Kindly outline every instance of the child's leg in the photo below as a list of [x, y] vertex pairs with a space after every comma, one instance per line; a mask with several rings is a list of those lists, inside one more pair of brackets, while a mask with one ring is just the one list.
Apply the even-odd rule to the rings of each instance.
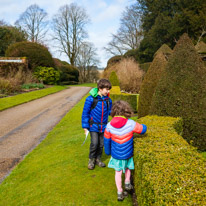
[[95, 159], [96, 157], [96, 155], [98, 147], [99, 142], [98, 133], [96, 132], [90, 132], [91, 140], [90, 147], [89, 158], [91, 159]]
[[122, 185], [122, 170], [120, 171], [115, 171], [115, 181], [117, 188], [117, 190], [119, 194], [123, 192]]
[[125, 184], [129, 184], [130, 182], [131, 175], [131, 171], [127, 168], [125, 172]]
[[101, 159], [102, 154], [103, 150], [104, 142], [104, 133], [98, 133], [98, 146], [96, 154], [96, 158], [99, 159]]

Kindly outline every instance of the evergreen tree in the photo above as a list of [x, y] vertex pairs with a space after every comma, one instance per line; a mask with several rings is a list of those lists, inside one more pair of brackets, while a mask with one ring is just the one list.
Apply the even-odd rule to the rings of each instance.
[[193, 41], [197, 41], [200, 36], [201, 36], [202, 32], [206, 30], [206, 0], [175, 0], [171, 1], [165, 0], [157, 0], [153, 1], [149, 0], [137, 0], [143, 12], [142, 20], [142, 24], [144, 36], [144, 40], [141, 42], [139, 52], [140, 60], [145, 61], [151, 61], [155, 52], [162, 44], [167, 43], [172, 49], [175, 44], [177, 39], [185, 32], [189, 34]]

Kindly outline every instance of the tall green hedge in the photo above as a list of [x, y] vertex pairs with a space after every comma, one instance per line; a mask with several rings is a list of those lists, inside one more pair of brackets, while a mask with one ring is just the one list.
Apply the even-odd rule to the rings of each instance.
[[112, 86], [120, 86], [119, 81], [119, 80], [115, 71], [112, 71], [110, 75], [109, 80], [111, 82]]
[[139, 64], [140, 68], [146, 73], [148, 70], [151, 64], [151, 62], [147, 62], [145, 63]]
[[158, 52], [153, 61], [147, 72], [144, 77], [144, 79], [140, 89], [139, 103], [138, 106], [138, 116], [139, 118], [145, 116], [149, 114], [151, 104], [153, 95], [160, 78], [163, 73], [165, 69], [166, 63], [167, 65], [167, 60], [166, 60], [164, 55], [162, 52]]
[[206, 82], [206, 69], [197, 52], [192, 42], [189, 38], [187, 34], [184, 34], [179, 40], [175, 47], [172, 55], [169, 59], [168, 63], [165, 69], [165, 72], [161, 78], [154, 94], [151, 106], [150, 114], [156, 114], [162, 116], [167, 116], [182, 117], [184, 122], [183, 137], [189, 142], [201, 150], [206, 150]]
[[6, 51], [6, 56], [9, 57], [27, 57], [28, 61], [29, 68], [33, 70], [34, 69], [38, 66], [49, 67], [54, 67], [54, 62], [52, 58], [52, 56], [46, 47], [40, 44], [32, 42], [18, 42], [20, 43], [15, 43], [9, 46], [7, 50]]
[[179, 206], [194, 205], [201, 206], [205, 205], [206, 199], [206, 160], [196, 150], [196, 149], [189, 145], [178, 133], [181, 133], [182, 127], [182, 122], [180, 118], [151, 116], [147, 116], [138, 120], [139, 123], [147, 124], [148, 130], [144, 136], [137, 136], [140, 138], [135, 138], [134, 147], [134, 158], [135, 168], [134, 181], [136, 196], [137, 196], [138, 206], [148, 206], [152, 205], [159, 206]]

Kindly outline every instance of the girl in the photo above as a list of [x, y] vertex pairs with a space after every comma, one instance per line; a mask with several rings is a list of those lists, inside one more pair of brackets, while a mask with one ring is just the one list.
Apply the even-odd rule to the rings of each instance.
[[106, 129], [104, 133], [104, 140], [105, 154], [110, 155], [111, 153], [111, 158], [108, 165], [109, 168], [115, 168], [115, 180], [117, 188], [118, 201], [122, 201], [127, 194], [127, 192], [123, 193], [122, 184], [122, 172], [125, 173], [125, 190], [130, 192], [133, 188], [130, 181], [131, 174], [130, 170], [134, 170], [133, 153], [133, 133], [144, 134], [147, 129], [146, 125], [138, 123], [128, 118], [130, 118], [132, 114], [132, 110], [130, 106], [127, 102], [119, 100], [121, 101], [116, 101], [112, 107], [111, 116], [114, 118], [107, 125]]

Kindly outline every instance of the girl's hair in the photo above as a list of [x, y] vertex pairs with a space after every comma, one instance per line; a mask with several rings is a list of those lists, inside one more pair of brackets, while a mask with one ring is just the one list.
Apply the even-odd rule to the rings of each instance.
[[115, 101], [113, 105], [112, 106], [111, 116], [113, 117], [116, 116], [125, 116], [126, 118], [130, 118], [132, 116], [133, 112], [131, 106], [129, 105], [130, 104], [124, 101], [120, 100], [119, 101]]
[[105, 89], [103, 88], [111, 89], [112, 86], [109, 80], [105, 79], [100, 79], [97, 84], [98, 89]]

